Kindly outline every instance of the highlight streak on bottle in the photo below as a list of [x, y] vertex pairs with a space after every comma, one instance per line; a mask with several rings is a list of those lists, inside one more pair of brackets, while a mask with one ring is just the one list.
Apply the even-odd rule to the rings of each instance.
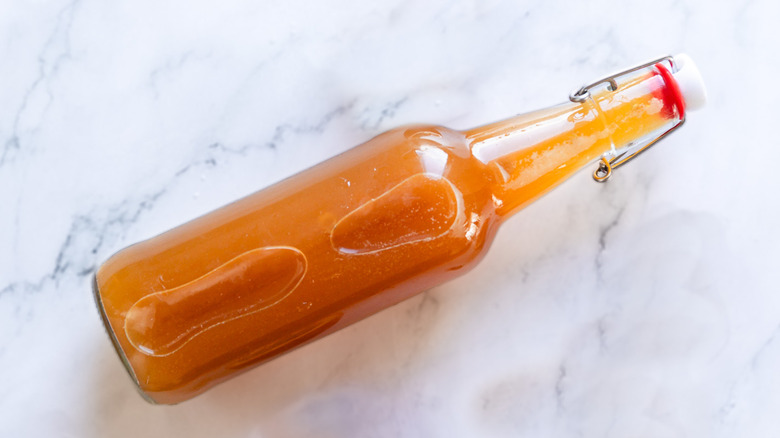
[[127, 338], [135, 348], [149, 356], [167, 356], [178, 350], [193, 338], [218, 325], [267, 309], [289, 296], [301, 282], [307, 269], [307, 260], [302, 252], [293, 247], [278, 246], [259, 248], [245, 252], [198, 278], [181, 286], [146, 296], [135, 303], [126, 314], [124, 328]]
[[302, 344], [326, 331], [339, 322], [344, 312], [338, 312], [328, 316], [321, 320], [316, 321], [310, 325], [295, 329], [289, 332], [269, 343], [264, 343], [260, 346], [251, 350], [226, 366], [227, 369], [239, 370], [257, 362], [261, 361], [282, 351], [291, 349]]
[[338, 221], [331, 232], [331, 243], [336, 250], [346, 254], [364, 254], [387, 250], [403, 245], [434, 239], [447, 233], [462, 214], [463, 204], [460, 193], [448, 179], [426, 173], [412, 176], [376, 198], [360, 206]]

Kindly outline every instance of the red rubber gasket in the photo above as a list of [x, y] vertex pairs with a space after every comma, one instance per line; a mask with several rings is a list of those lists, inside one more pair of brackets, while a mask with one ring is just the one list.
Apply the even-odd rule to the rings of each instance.
[[674, 103], [678, 111], [680, 119], [684, 119], [685, 115], [685, 101], [681, 91], [679, 85], [674, 77], [667, 67], [660, 63], [655, 65], [666, 86], [665, 89], [666, 98], [670, 98]]

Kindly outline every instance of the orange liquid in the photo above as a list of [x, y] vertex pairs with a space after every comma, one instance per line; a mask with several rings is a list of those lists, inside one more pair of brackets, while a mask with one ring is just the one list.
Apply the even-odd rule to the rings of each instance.
[[620, 86], [622, 92], [601, 94], [583, 104], [570, 103], [465, 132], [432, 126], [421, 126], [393, 129], [339, 156], [170, 231], [117, 253], [98, 270], [95, 280], [96, 297], [115, 345], [144, 396], [157, 403], [176, 403], [192, 397], [223, 380], [307, 342], [326, 335], [422, 291], [458, 276], [475, 265], [491, 242], [501, 221], [613, 147], [644, 137], [674, 122], [677, 114], [659, 76], [645, 73]]

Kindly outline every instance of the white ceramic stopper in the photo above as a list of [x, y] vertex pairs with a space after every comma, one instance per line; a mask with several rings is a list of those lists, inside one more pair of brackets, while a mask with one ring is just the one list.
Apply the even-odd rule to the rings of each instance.
[[686, 110], [696, 110], [701, 108], [706, 104], [707, 98], [706, 88], [700, 73], [696, 65], [688, 55], [684, 54], [679, 54], [674, 56], [674, 60], [679, 70], [673, 74], [678, 84], [683, 97], [685, 101]]

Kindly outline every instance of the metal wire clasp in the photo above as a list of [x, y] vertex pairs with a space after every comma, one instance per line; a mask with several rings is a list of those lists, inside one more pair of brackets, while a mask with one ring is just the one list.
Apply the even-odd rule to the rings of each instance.
[[[616, 151], [612, 151], [604, 155], [600, 158], [598, 166], [593, 175], [594, 180], [598, 182], [606, 182], [612, 174], [613, 170], [625, 164], [649, 148], [684, 123], [685, 117], [683, 116], [680, 122], [653, 139], [647, 142], [633, 143]], [[569, 95], [569, 99], [573, 102], [580, 103], [584, 102], [591, 97], [590, 90], [599, 85], [607, 83], [607, 90], [614, 92], [618, 90], [617, 78], [641, 69], [650, 67], [663, 62], [668, 62], [673, 73], [677, 71], [678, 67], [673, 57], [668, 55], [635, 66], [605, 77], [586, 85], [584, 85]]]

